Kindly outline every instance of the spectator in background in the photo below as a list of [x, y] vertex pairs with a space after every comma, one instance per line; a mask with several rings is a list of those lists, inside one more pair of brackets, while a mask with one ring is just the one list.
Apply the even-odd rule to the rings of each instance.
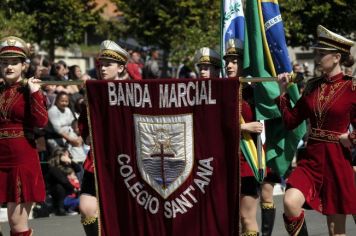
[[294, 63], [296, 64], [293, 64], [293, 72], [296, 73], [304, 73], [303, 67], [298, 63]]
[[75, 118], [79, 118], [80, 114], [81, 114], [82, 110], [85, 106], [85, 102], [84, 97], [80, 97], [82, 98], [77, 99], [74, 105], [74, 109], [72, 110], [74, 113]]
[[307, 78], [311, 77], [312, 75], [309, 69], [309, 64], [310, 63], [307, 62], [303, 63], [303, 68], [304, 76]]
[[69, 67], [68, 79], [74, 81], [75, 81], [79, 80], [82, 75], [82, 72], [79, 66], [77, 65], [73, 65]]
[[[53, 205], [56, 215], [60, 216], [64, 216], [69, 214], [73, 214], [72, 209], [70, 208], [66, 212], [64, 201], [67, 196], [72, 196], [73, 193], [78, 193], [79, 190], [77, 185], [73, 185], [68, 177], [68, 176], [72, 176], [73, 172], [80, 172], [81, 169], [79, 165], [73, 161], [68, 150], [64, 149], [58, 149], [54, 151], [53, 155], [50, 159], [49, 162], [48, 179], [49, 191], [53, 199]], [[67, 199], [67, 207], [74, 207], [73, 206], [71, 199]], [[77, 205], [79, 205], [79, 201]]]
[[73, 132], [70, 132], [69, 135], [71, 138], [76, 139], [80, 139], [80, 142], [78, 142], [78, 145], [74, 145], [70, 144], [68, 146], [68, 150], [70, 153], [73, 159], [76, 163], [83, 163], [86, 157], [86, 154], [84, 150], [84, 143], [82, 138], [80, 135], [79, 131], [78, 122], [77, 120], [73, 120], [72, 125]]
[[194, 73], [188, 65], [190, 61], [190, 59], [191, 58], [187, 57], [183, 59], [182, 63], [179, 68], [178, 71], [178, 78], [195, 78], [196, 76], [195, 77]]
[[29, 65], [29, 67], [26, 73], [25, 77], [28, 78], [34, 77], [36, 79], [40, 79], [40, 78], [42, 75], [42, 69], [43, 69], [42, 65], [41, 65], [39, 60], [32, 60]]
[[65, 197], [64, 202], [64, 207], [67, 211], [67, 214], [77, 214], [79, 209], [79, 198], [80, 186], [80, 182], [74, 170], [73, 169], [69, 169], [67, 177], [74, 189], [73, 193], [70, 194]]
[[68, 80], [68, 71], [67, 64], [62, 60], [60, 60], [53, 65], [51, 69], [51, 75], [56, 76], [57, 80], [61, 81], [65, 81]]
[[[46, 99], [46, 104], [48, 110], [53, 104], [54, 106], [55, 99], [57, 95], [56, 92], [56, 85], [52, 85], [46, 84], [42, 86], [42, 90], [44, 95], [45, 95]], [[48, 76], [42, 76], [40, 79], [43, 81], [54, 81], [57, 79], [53, 76], [52, 76], [46, 75]]]
[[89, 74], [85, 73], [83, 74], [82, 75], [80, 78], [81, 81], [91, 80], [92, 78]]
[[78, 146], [82, 143], [82, 139], [78, 138], [74, 138], [75, 134], [72, 128], [72, 123], [75, 119], [73, 112], [69, 108], [69, 95], [63, 92], [59, 92], [56, 97], [55, 104], [48, 110], [49, 124], [50, 122], [49, 133], [49, 138], [47, 139], [47, 143], [51, 151], [53, 151], [59, 147], [66, 147], [67, 143], [73, 146]]
[[[78, 85], [67, 85], [66, 88], [66, 92], [71, 95], [69, 96], [70, 100], [70, 108], [73, 112], [75, 109], [75, 105], [78, 99], [80, 99], [84, 96], [80, 93], [80, 88], [82, 88]], [[77, 65], [73, 65], [69, 67], [69, 70], [68, 77], [70, 81], [79, 81], [81, 76], [82, 76], [82, 72], [79, 66]]]
[[[302, 66], [298, 63], [294, 63], [296, 64], [293, 64], [293, 73], [299, 73], [303, 75], [304, 77], [304, 70]], [[300, 81], [297, 84], [298, 89], [300, 94], [302, 94], [302, 91], [303, 93], [305, 87], [305, 83], [304, 79]]]
[[51, 70], [52, 66], [51, 60], [50, 62], [48, 59], [44, 58], [42, 61], [42, 75], [45, 76], [50, 75]]
[[134, 80], [142, 80], [142, 71], [141, 56], [139, 52], [138, 51], [134, 51], [131, 53], [131, 57], [127, 65], [127, 70], [130, 77]]
[[160, 70], [158, 61], [159, 57], [159, 51], [156, 49], [152, 49], [151, 52], [150, 57], [146, 62], [144, 68], [144, 78], [147, 79], [156, 79], [160, 78], [161, 74], [161, 70]]
[[[60, 60], [51, 67], [51, 73], [49, 73], [53, 76], [55, 76], [57, 81], [67, 81], [68, 79], [68, 68], [66, 64], [63, 60]], [[58, 85], [57, 87], [56, 85], [56, 92], [64, 92], [68, 94], [70, 94], [72, 93], [71, 89], [67, 89], [67, 86]]]

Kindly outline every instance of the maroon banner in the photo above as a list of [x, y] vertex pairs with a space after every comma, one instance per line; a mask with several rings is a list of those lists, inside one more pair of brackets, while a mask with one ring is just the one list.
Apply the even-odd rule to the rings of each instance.
[[239, 199], [239, 111], [238, 81], [227, 79], [205, 80], [172, 80], [132, 81], [90, 81], [86, 82], [89, 108], [89, 114], [93, 140], [93, 144], [100, 211], [101, 235], [110, 236], [201, 236], [238, 235]]

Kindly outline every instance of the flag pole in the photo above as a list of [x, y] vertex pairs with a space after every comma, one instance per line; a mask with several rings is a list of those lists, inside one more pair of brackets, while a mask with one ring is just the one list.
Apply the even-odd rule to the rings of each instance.
[[220, 9], [220, 49], [221, 63], [222, 67], [221, 72], [222, 77], [224, 78], [225, 76], [224, 66], [225, 62], [222, 58], [225, 52], [224, 51], [224, 29], [223, 29], [225, 21], [224, 23], [224, 19], [225, 17], [224, 14], [224, 6], [225, 8], [224, 0], [221, 0]]
[[261, 134], [259, 134], [261, 133], [257, 134], [257, 143], [256, 147], [257, 151], [258, 167], [259, 177], [261, 178], [260, 181], [262, 181], [264, 177], [263, 168], [262, 169], [263, 162], [262, 157], [263, 159], [262, 154], [262, 143]]
[[[239, 81], [242, 83], [248, 83], [265, 82], [278, 82], [278, 77], [239, 77]], [[290, 82], [292, 82], [296, 83], [300, 82], [304, 80], [304, 77], [302, 73], [294, 73], [290, 75]]]
[[[74, 81], [39, 81], [33, 82], [40, 85], [55, 85], [59, 86], [76, 85], [82, 85], [86, 82], [82, 80], [78, 80]], [[20, 82], [24, 85], [27, 85], [28, 83], [28, 79], [25, 79]]]

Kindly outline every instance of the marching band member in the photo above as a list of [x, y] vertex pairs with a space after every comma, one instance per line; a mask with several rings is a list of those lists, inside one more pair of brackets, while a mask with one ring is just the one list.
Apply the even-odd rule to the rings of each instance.
[[[82, 184], [82, 189], [80, 197], [80, 203], [79, 208], [82, 215], [82, 223], [87, 236], [93, 236], [98, 235], [98, 204], [96, 196], [95, 180], [94, 175], [94, 161], [90, 151], [89, 154], [84, 164], [84, 170], [85, 168]], [[104, 40], [101, 44], [100, 52], [97, 60], [97, 67], [99, 78], [97, 79], [108, 80], [119, 80], [121, 75], [126, 73], [125, 66], [130, 55], [122, 48], [114, 42], [109, 40]], [[80, 127], [81, 127], [83, 139], [88, 141], [89, 133], [86, 108], [84, 108], [82, 113], [79, 118]]]
[[[241, 184], [240, 211], [242, 230], [242, 236], [255, 236], [259, 235], [258, 231], [258, 226], [256, 216], [258, 204], [258, 196], [259, 184], [255, 178], [250, 166], [241, 152], [240, 162]], [[242, 62], [243, 52], [242, 43], [235, 39], [231, 39], [227, 42], [226, 52], [223, 58], [226, 64], [225, 68], [228, 78], [238, 78], [242, 72]], [[241, 124], [241, 131], [251, 133], [261, 133], [263, 130], [263, 124], [259, 122], [255, 121], [252, 107], [248, 102], [253, 98], [252, 93], [253, 92], [251, 87], [246, 87], [243, 91], [243, 95], [241, 111], [241, 115], [245, 122]]]
[[29, 51], [25, 42], [21, 39], [13, 36], [9, 36], [0, 40], [0, 64], [1, 76], [4, 82], [0, 86], [0, 196], [0, 203], [7, 203], [8, 219], [11, 231], [11, 236], [31, 236], [33, 231], [28, 227], [28, 219], [32, 206], [34, 202], [43, 202], [45, 199], [45, 187], [34, 138], [34, 127], [43, 127], [47, 124], [48, 118], [44, 97], [40, 89], [40, 85], [35, 83], [40, 81], [32, 78], [28, 80], [27, 86], [23, 85], [23, 73], [25, 69], [25, 61], [28, 57]]
[[194, 61], [196, 60], [199, 71], [199, 77], [204, 79], [209, 78], [219, 78], [220, 74], [221, 64], [220, 59], [221, 61], [220, 56], [218, 53], [211, 49], [206, 47], [203, 47], [197, 51]]
[[302, 96], [292, 109], [290, 105], [287, 90], [289, 79], [289, 74], [283, 74], [279, 76], [279, 82], [282, 95], [275, 100], [280, 109], [285, 126], [289, 129], [293, 129], [305, 119], [309, 119], [311, 126], [306, 152], [304, 158], [298, 162], [296, 168], [287, 180], [287, 190], [284, 197], [284, 218], [286, 229], [290, 235], [308, 235], [302, 207], [305, 205], [327, 216], [329, 235], [345, 235], [345, 228], [346, 214], [356, 214], [356, 188], [352, 166], [350, 148], [356, 144], [356, 132], [348, 133], [349, 124], [356, 125], [356, 79], [342, 73], [341, 66], [351, 66], [354, 62], [349, 50], [355, 43], [319, 25], [317, 29], [318, 37], [318, 42], [315, 47], [317, 64], [322, 73], [321, 77], [309, 80]]

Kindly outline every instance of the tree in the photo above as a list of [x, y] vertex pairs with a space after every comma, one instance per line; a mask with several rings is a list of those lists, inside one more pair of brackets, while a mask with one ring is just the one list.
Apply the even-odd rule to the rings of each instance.
[[[127, 25], [126, 35], [134, 37], [140, 42], [145, 45], [157, 46], [165, 51], [163, 61], [166, 62], [170, 52], [174, 52], [170, 55], [177, 61], [186, 56], [198, 48], [205, 46], [216, 47], [219, 42], [219, 21], [220, 5], [219, 1], [213, 0], [203, 0], [199, 1], [187, 0], [175, 1], [177, 0], [168, 0], [164, 1], [156, 0], [132, 0], [128, 1], [124, 0], [112, 0], [118, 7], [123, 14], [123, 24]], [[209, 45], [203, 44], [203, 42], [209, 42]]]
[[51, 0], [39, 1], [33, 0], [34, 2], [32, 6], [42, 10], [35, 12], [35, 16], [36, 20], [39, 24], [32, 28], [36, 33], [36, 40], [39, 42], [48, 42], [45, 45], [49, 51], [50, 58], [54, 58], [54, 52], [56, 45], [66, 47], [74, 43], [78, 43], [82, 41], [86, 29], [90, 26], [95, 24], [96, 15], [91, 11], [95, 6], [92, 0]]
[[22, 4], [26, 1], [20, 1], [6, 0], [0, 2], [0, 38], [10, 35], [14, 35], [28, 40], [34, 37], [31, 27], [35, 25], [36, 21], [33, 15], [29, 15], [22, 11], [17, 11], [25, 6]]
[[[48, 50], [50, 58], [54, 59], [54, 51], [56, 46], [61, 46], [66, 47], [74, 43], [80, 43], [83, 38], [85, 30], [90, 26], [96, 24], [96, 20], [99, 16], [98, 12], [93, 10], [96, 7], [95, 0], [45, 0], [41, 1], [33, 0], [8, 0], [0, 2], [0, 9], [3, 9], [5, 17], [8, 17], [9, 21], [4, 27], [7, 27], [15, 22], [20, 23], [14, 27], [16, 32], [25, 39], [40, 42], [44, 48]], [[12, 21], [19, 18], [19, 16], [24, 16], [23, 21]], [[27, 18], [31, 19], [30, 23], [26, 21]]]
[[351, 37], [351, 33], [355, 31], [354, 25], [356, 24], [356, 1], [352, 0], [335, 0], [331, 1], [317, 0], [291, 0], [287, 1], [280, 1], [280, 6], [285, 28], [288, 45], [293, 46], [298, 46], [303, 45], [308, 47], [315, 41], [316, 29], [318, 24], [320, 24], [335, 32]]

